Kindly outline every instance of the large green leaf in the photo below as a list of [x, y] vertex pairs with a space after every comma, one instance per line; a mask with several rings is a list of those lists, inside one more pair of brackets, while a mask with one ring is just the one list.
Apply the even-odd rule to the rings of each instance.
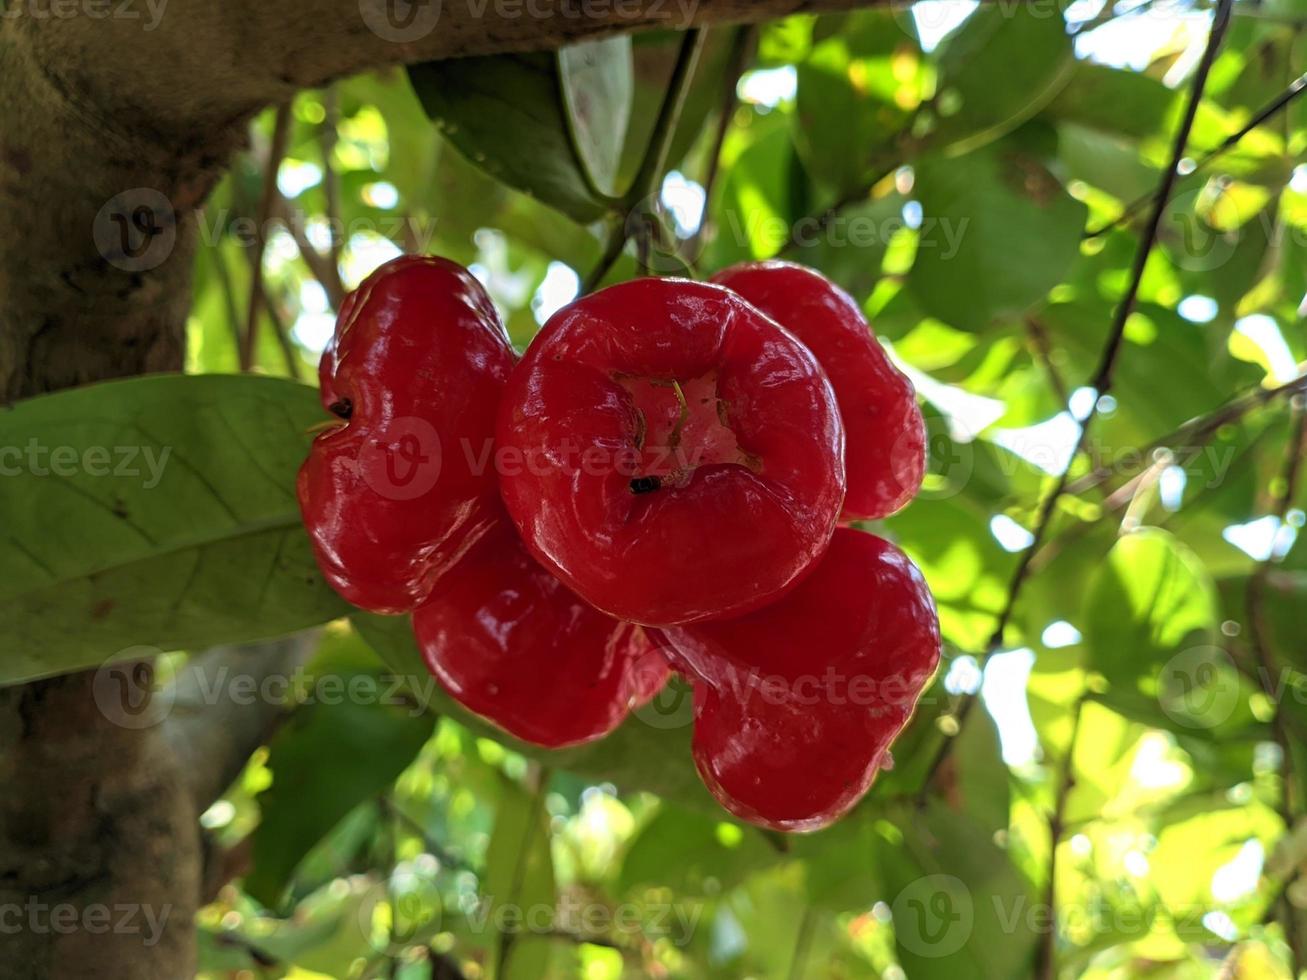
[[296, 471], [308, 450], [311, 429], [323, 416], [313, 388], [258, 377], [158, 375], [79, 388], [22, 402], [0, 416], [0, 461], [7, 471], [0, 483], [0, 525], [7, 543], [0, 550], [0, 618], [8, 628], [7, 653], [0, 662], [0, 684], [97, 666], [140, 645], [177, 649], [279, 636], [342, 615], [346, 606], [321, 579], [303, 531], [294, 489]]
[[953, 153], [966, 152], [1002, 136], [1042, 109], [1070, 80], [1076, 63], [1061, 11], [1055, 3], [983, 6], [946, 40], [939, 54], [939, 80], [933, 104], [934, 126], [924, 138], [928, 147]]
[[[806, 212], [805, 203], [797, 189], [802, 173], [800, 161], [784, 118], [761, 119], [752, 125], [747, 135], [748, 142], [730, 162], [715, 207], [716, 236], [709, 245], [704, 264], [710, 268], [719, 268], [738, 261], [772, 257], [787, 243], [796, 220]], [[820, 230], [804, 226], [804, 230], [814, 232], [820, 241]]]
[[310, 698], [298, 707], [270, 743], [267, 765], [274, 782], [258, 799], [263, 816], [253, 838], [254, 870], [244, 883], [247, 891], [267, 906], [277, 905], [302, 858], [351, 810], [381, 793], [412, 761], [434, 729], [434, 717], [412, 700], [401, 697], [373, 654], [348, 632], [334, 635], [308, 669]]
[[915, 193], [921, 204], [923, 217], [917, 253], [908, 281], [923, 310], [960, 329], [980, 331], [1000, 317], [1017, 316], [1044, 298], [1050, 289], [1059, 283], [1078, 254], [1087, 208], [1071, 197], [1037, 158], [1012, 144], [982, 149], [963, 158], [932, 158], [917, 165]]
[[561, 85], [559, 61], [555, 54], [542, 53], [452, 59], [409, 67], [409, 75], [427, 114], [440, 125], [447, 138], [471, 160], [504, 183], [532, 194], [582, 222], [598, 219], [606, 210], [602, 193], [592, 184], [572, 137]]
[[796, 247], [786, 253], [786, 258], [815, 268], [859, 299], [868, 296], [882, 275], [882, 263], [892, 239], [905, 228], [902, 211], [905, 200], [898, 192], [843, 208], [822, 230], [814, 222], [807, 222], [795, 232]]

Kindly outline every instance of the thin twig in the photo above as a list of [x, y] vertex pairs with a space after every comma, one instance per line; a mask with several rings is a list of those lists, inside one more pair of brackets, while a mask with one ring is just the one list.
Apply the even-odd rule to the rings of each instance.
[[267, 226], [276, 209], [279, 194], [277, 176], [288, 147], [292, 118], [289, 104], [284, 104], [276, 109], [274, 128], [265, 169], [263, 190], [255, 227], [252, 263], [252, 278], [249, 295], [246, 327], [240, 352], [240, 371], [248, 371], [252, 368], [255, 355], [260, 309], [264, 294], [264, 277], [263, 262], [267, 241]]
[[1024, 322], [1032, 353], [1048, 377], [1049, 384], [1060, 404], [1067, 404], [1070, 399], [1070, 392], [1052, 359], [1050, 342], [1045, 327], [1033, 316], [1027, 316]]
[[[548, 826], [542, 828], [536, 817], [543, 814], [543, 802], [550, 778], [550, 770], [533, 762], [528, 770], [527, 781], [534, 786], [523, 835], [517, 851], [508, 897], [508, 902], [519, 903], [526, 873], [530, 849], [536, 833], [541, 830], [548, 835]], [[519, 937], [515, 931], [506, 929], [501, 931], [498, 936], [496, 957], [497, 973], [504, 972], [515, 944]]]
[[582, 296], [595, 290], [615, 265], [623, 253], [631, 233], [622, 217], [609, 218], [603, 251], [599, 260], [584, 280], [580, 292]]
[[236, 299], [235, 285], [220, 242], [209, 250], [219, 279], [233, 343], [233, 350], [239, 354], [242, 346], [242, 322]]
[[311, 275], [322, 287], [333, 310], [338, 310], [346, 293], [340, 274], [338, 262], [329, 255], [324, 255], [310, 241], [300, 216], [295, 214], [288, 208], [282, 208], [281, 216], [301, 255]]
[[[1203, 54], [1197, 67], [1183, 118], [1174, 138], [1169, 163], [1154, 201], [1153, 209], [1137, 249], [1126, 290], [1116, 309], [1114, 319], [1090, 385], [1097, 397], [1082, 422], [1076, 443], [1052, 490], [1042, 502], [1030, 543], [1020, 556], [1008, 588], [1006, 601], [999, 615], [993, 632], [980, 658], [982, 663], [1003, 645], [1006, 632], [1035, 555], [1041, 548], [1059, 501], [1067, 488], [1072, 468], [1083, 451], [1102, 396], [1110, 391], [1118, 357], [1122, 348], [1126, 324], [1134, 306], [1148, 257], [1155, 243], [1166, 204], [1173, 189], [1206, 82], [1229, 23], [1232, 0], [1220, 0]], [[929, 786], [935, 774], [950, 752], [955, 739], [945, 738], [927, 770], [925, 785]], [[959, 731], [975, 699], [973, 695], [965, 695], [956, 713]]]
[[752, 53], [756, 31], [754, 25], [744, 25], [737, 28], [734, 34], [724, 78], [721, 112], [708, 160], [703, 182], [704, 198], [704, 211], [699, 226], [685, 245], [685, 253], [691, 256], [696, 255], [708, 226], [713, 192], [720, 172], [722, 151], [738, 105], [738, 90], [740, 79]]
[[[1272, 549], [1249, 577], [1245, 598], [1250, 645], [1258, 663], [1260, 687], [1274, 706], [1271, 722], [1273, 734], [1281, 753], [1281, 788], [1280, 813], [1287, 833], [1292, 832], [1301, 808], [1301, 788], [1295, 785], [1297, 772], [1293, 754], [1294, 740], [1286, 722], [1282, 703], [1277, 699], [1276, 658], [1272, 650], [1272, 640], [1265, 616], [1265, 589], [1270, 573], [1281, 556], [1276, 553], [1273, 540]], [[1277, 532], [1285, 526], [1287, 515], [1295, 499], [1307, 448], [1307, 410], [1300, 407], [1294, 410], [1290, 442], [1281, 479], [1281, 487], [1272, 512], [1277, 520]], [[1307, 963], [1307, 950], [1299, 930], [1296, 910], [1285, 896], [1279, 904], [1282, 922], [1292, 958], [1294, 975], [1298, 977]]]
[[[1135, 457], [1150, 455], [1157, 450], [1174, 447], [1181, 443], [1187, 448], [1200, 448], [1224, 426], [1239, 421], [1252, 411], [1285, 396], [1307, 392], [1307, 363], [1301, 366], [1305, 373], [1291, 381], [1273, 388], [1267, 388], [1259, 384], [1241, 393], [1217, 409], [1188, 421], [1174, 431], [1160, 437], [1134, 451], [1131, 455]], [[1120, 466], [1109, 465], [1100, 467], [1068, 484], [1066, 494], [1079, 495], [1100, 485], [1121, 470]]]
[[1066, 764], [1061, 774], [1049, 823], [1050, 849], [1048, 867], [1048, 878], [1045, 888], [1045, 906], [1049, 913], [1046, 930], [1040, 933], [1035, 954], [1035, 977], [1039, 980], [1056, 980], [1055, 956], [1057, 931], [1056, 898], [1057, 853], [1065, 828], [1066, 811], [1071, 793], [1076, 784], [1074, 752], [1080, 728], [1084, 704], [1083, 698], [1078, 698], [1074, 706], [1071, 734], [1067, 750]]
[[999, 649], [1033, 557], [1049, 527], [1058, 501], [1066, 489], [1075, 460], [1083, 451], [1102, 396], [1111, 390], [1118, 357], [1122, 348], [1127, 321], [1134, 307], [1148, 257], [1156, 241], [1165, 207], [1175, 183], [1205, 84], [1228, 25], [1232, 0], [1222, 0], [1216, 12], [1207, 44], [1197, 70], [1185, 114], [1174, 140], [1169, 164], [1154, 200], [1154, 207], [1136, 252], [1126, 291], [1118, 304], [1108, 338], [1089, 386], [1095, 393], [1095, 401], [1082, 421], [1077, 442], [1052, 492], [1047, 495], [1042, 505], [1031, 543], [1022, 554], [1009, 589], [1009, 599], [997, 624], [990, 642], [990, 650]]
[[338, 270], [341, 260], [342, 245], [340, 234], [343, 228], [339, 176], [335, 168], [334, 155], [338, 139], [339, 107], [338, 93], [335, 86], [329, 86], [323, 93], [324, 119], [319, 133], [323, 168], [323, 186], [326, 203], [326, 213], [330, 238], [328, 252], [332, 267]]
[[[1281, 111], [1307, 89], [1307, 73], [1296, 79], [1283, 91], [1252, 116], [1249, 121], [1211, 150], [1204, 154], [1194, 165], [1191, 173], [1195, 173], [1232, 149], [1253, 130]], [[1099, 237], [1128, 222], [1150, 202], [1157, 200], [1158, 192], [1138, 197], [1129, 203], [1117, 217], [1097, 228], [1085, 231], [1083, 238], [1087, 240]]]
[[299, 352], [292, 339], [284, 318], [279, 308], [266, 288], [263, 293], [263, 305], [274, 331], [274, 335], [282, 355], [289, 376], [295, 380], [302, 380], [302, 371]]

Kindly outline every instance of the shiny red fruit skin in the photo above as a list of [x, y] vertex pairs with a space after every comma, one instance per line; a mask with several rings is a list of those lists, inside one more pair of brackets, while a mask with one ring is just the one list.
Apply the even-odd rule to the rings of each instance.
[[530, 557], [506, 518], [484, 538], [413, 615], [415, 635], [429, 669], [447, 691], [465, 707], [518, 738], [551, 749], [589, 742], [609, 734], [623, 721], [630, 709], [650, 699], [666, 682], [670, 673], [667, 661], [641, 627], [615, 620], [591, 608]]
[[841, 527], [817, 569], [783, 600], [742, 618], [663, 630], [656, 639], [673, 650], [673, 664], [693, 680], [695, 693], [694, 758], [705, 784], [726, 809], [748, 822], [783, 831], [807, 831], [827, 826], [848, 811], [868, 790], [892, 742], [905, 725], [940, 659], [940, 633], [933, 599], [919, 571], [897, 547], [877, 536]]
[[501, 514], [493, 466], [488, 461], [499, 397], [516, 358], [489, 297], [469, 272], [453, 262], [433, 257], [402, 257], [380, 267], [342, 304], [335, 335], [320, 364], [321, 400], [338, 422], [317, 437], [296, 483], [302, 514], [320, 567], [330, 584], [352, 604], [381, 614], [411, 611]]
[[[706, 620], [756, 609], [789, 590], [825, 551], [844, 495], [843, 431], [830, 383], [808, 349], [732, 292], [714, 285], [671, 279], [638, 279], [597, 292], [560, 311], [544, 326], [513, 373], [501, 406], [497, 433], [500, 449], [527, 464], [501, 471], [500, 492], [531, 553], [587, 601], [617, 618], [653, 626]], [[717, 412], [750, 465], [720, 461], [694, 468], [684, 483], [644, 493], [632, 492], [640, 468], [620, 464], [650, 428], [628, 387], [710, 378], [717, 395], [695, 408]]]
[[838, 400], [846, 432], [847, 493], [841, 520], [879, 519], [904, 507], [919, 491], [926, 467], [926, 430], [912, 382], [892, 364], [853, 298], [813, 269], [783, 261], [774, 260], [736, 265], [717, 274], [712, 281], [727, 286], [780, 323], [813, 352], [829, 376]]

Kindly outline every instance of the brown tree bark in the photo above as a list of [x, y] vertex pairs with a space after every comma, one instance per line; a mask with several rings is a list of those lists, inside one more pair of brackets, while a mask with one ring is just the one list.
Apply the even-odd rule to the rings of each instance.
[[[553, 47], [582, 38], [638, 29], [764, 20], [796, 11], [836, 10], [866, 5], [866, 0], [432, 0], [143, 0], [56, 8], [46, 0], [9, 0], [0, 7], [0, 404], [86, 382], [182, 367], [196, 233], [195, 213], [244, 139], [249, 118], [266, 105], [363, 69], [455, 56]], [[264, 736], [267, 717], [237, 716], [216, 706], [144, 728], [125, 727], [97, 704], [97, 675], [78, 673], [0, 692], [0, 977], [177, 980], [195, 972], [193, 918], [201, 893], [201, 847], [196, 817]], [[134, 222], [147, 222], [167, 248], [137, 256], [126, 237]], [[286, 663], [304, 652], [293, 645], [259, 653], [255, 670]], [[249, 651], [228, 654], [249, 665]]]

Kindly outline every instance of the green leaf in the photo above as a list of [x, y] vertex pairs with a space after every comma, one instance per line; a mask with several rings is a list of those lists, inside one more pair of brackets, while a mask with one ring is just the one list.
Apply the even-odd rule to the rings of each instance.
[[409, 67], [410, 79], [428, 115], [440, 125], [446, 137], [472, 161], [502, 182], [534, 195], [577, 220], [587, 222], [603, 216], [607, 204], [587, 176], [570, 133], [556, 54], [541, 53], [451, 59]]
[[21, 402], [0, 416], [0, 461], [8, 470], [0, 497], [0, 525], [7, 543], [0, 550], [0, 618], [8, 627], [8, 652], [0, 662], [0, 685], [97, 666], [142, 644], [168, 650], [246, 641], [284, 634], [342, 616], [347, 607], [321, 579], [302, 526], [294, 488], [297, 469], [308, 451], [311, 427], [323, 418], [314, 388], [261, 377], [157, 375], [78, 388]]
[[950, 793], [946, 793], [946, 800], [954, 810], [967, 813], [981, 826], [994, 832], [1007, 831], [1011, 798], [1008, 770], [1002, 756], [997, 727], [988, 710], [974, 710], [969, 713], [963, 728], [955, 738], [957, 742], [952, 753], [956, 775]]
[[908, 282], [922, 309], [955, 327], [973, 331], [983, 330], [997, 318], [1017, 316], [1043, 299], [1051, 288], [1059, 283], [1077, 256], [1087, 208], [1070, 196], [1039, 160], [1011, 146], [985, 149], [957, 159], [932, 158], [917, 165], [915, 192], [924, 213], [917, 253]]
[[897, 158], [896, 138], [911, 118], [910, 111], [919, 99], [923, 61], [919, 47], [906, 35], [889, 12], [864, 11], [851, 16], [846, 29], [814, 46], [808, 57], [797, 66], [796, 138], [808, 170], [842, 194], [863, 185], [874, 170], [892, 167]]
[[787, 253], [787, 258], [817, 269], [859, 299], [866, 297], [881, 278], [882, 263], [892, 238], [906, 227], [901, 213], [906, 200], [896, 192], [847, 207], [823, 229], [807, 225], [795, 230], [797, 246]]
[[1085, 61], [1077, 61], [1068, 84], [1057, 93], [1044, 111], [1048, 117], [1073, 123], [1105, 133], [1141, 140], [1166, 133], [1177, 92], [1151, 76], [1135, 71], [1129, 71]]
[[1071, 43], [1060, 8], [1050, 4], [1022, 4], [1015, 6], [982, 7], [943, 43], [939, 57], [939, 80], [932, 108], [935, 116], [934, 127], [925, 137], [926, 146], [954, 154], [967, 152], [1001, 137], [1041, 110], [1069, 82], [1076, 64]]
[[493, 950], [491, 975], [505, 980], [534, 980], [545, 975], [550, 953], [550, 939], [532, 934], [542, 922], [552, 927], [556, 903], [555, 882], [550, 843], [549, 815], [545, 809], [543, 788], [534, 794], [527, 794], [516, 784], [505, 780], [486, 859], [486, 869], [482, 889], [483, 904], [476, 914], [488, 916], [498, 940]]
[[779, 856], [758, 831], [673, 805], [664, 805], [640, 831], [629, 846], [622, 863], [620, 888], [624, 894], [642, 886], [670, 887], [678, 895], [706, 896], [732, 888], [751, 873], [777, 860]]
[[1140, 157], [1138, 145], [1123, 137], [1069, 121], [1058, 125], [1059, 157], [1065, 166], [1067, 177], [1084, 181], [1122, 201], [1132, 201], [1153, 191], [1157, 187], [1158, 171]]
[[1113, 685], [1149, 694], [1158, 692], [1158, 671], [1171, 660], [1181, 673], [1186, 673], [1185, 664], [1174, 660], [1194, 654], [1194, 677], [1206, 675], [1201, 654], [1210, 641], [1218, 621], [1218, 600], [1212, 579], [1189, 549], [1165, 531], [1149, 528], [1123, 536], [1112, 549], [1105, 564], [1091, 582], [1083, 616], [1085, 638], [1092, 666], [1103, 673]]
[[718, 198], [714, 223], [718, 233], [708, 248], [706, 266], [717, 269], [742, 260], [766, 258], [775, 254], [787, 243], [794, 222], [804, 213], [803, 204], [796, 199], [796, 176], [802, 172], [789, 129], [782, 119], [764, 119], [754, 124], [749, 134], [750, 141], [724, 172], [725, 179]]
[[623, 147], [631, 112], [634, 84], [632, 55], [630, 37], [625, 35], [607, 39], [584, 42], [562, 48], [558, 53], [560, 81], [570, 131], [581, 163], [592, 186], [602, 194], [613, 196], [618, 193], [617, 182]]
[[[933, 499], [926, 496], [886, 521], [897, 543], [921, 569], [937, 602], [943, 638], [965, 651], [983, 649], [1007, 595], [1008, 585], [1016, 557], [1000, 548], [988, 525], [993, 515], [964, 494]], [[963, 466], [970, 457], [964, 454], [970, 447], [964, 444], [955, 447], [961, 456]]]
[[412, 701], [397, 697], [376, 656], [349, 633], [336, 642], [327, 642], [308, 668], [313, 698], [297, 708], [270, 743], [267, 765], [273, 776], [272, 786], [258, 797], [262, 818], [253, 836], [254, 870], [244, 883], [247, 891], [266, 906], [277, 906], [300, 860], [344, 817], [361, 803], [374, 799], [400, 775], [432, 734], [435, 718]]

